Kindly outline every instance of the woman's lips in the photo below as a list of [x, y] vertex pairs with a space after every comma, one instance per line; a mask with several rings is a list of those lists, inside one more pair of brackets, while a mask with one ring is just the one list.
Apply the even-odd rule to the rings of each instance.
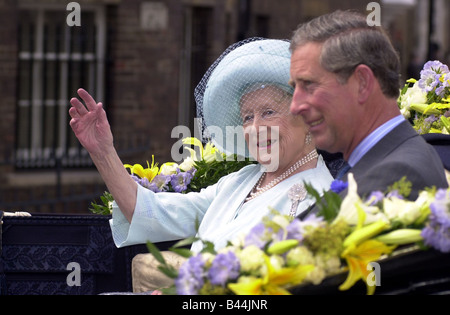
[[272, 146], [272, 145], [276, 143], [276, 140], [268, 140], [264, 141], [260, 141], [257, 143], [257, 147], [260, 148], [268, 148]]

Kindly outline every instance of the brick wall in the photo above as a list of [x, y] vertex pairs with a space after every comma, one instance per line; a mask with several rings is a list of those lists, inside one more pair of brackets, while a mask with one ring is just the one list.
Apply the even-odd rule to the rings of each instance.
[[170, 148], [175, 139], [170, 139], [170, 131], [177, 125], [179, 77], [179, 63], [182, 40], [181, 31], [183, 18], [179, 1], [165, 1], [169, 11], [169, 21], [167, 29], [159, 31], [151, 31], [143, 30], [140, 26], [139, 14], [142, 1], [136, 0], [130, 0], [108, 8], [109, 29], [108, 34], [108, 51], [110, 55], [109, 75], [107, 79], [106, 92], [109, 103], [107, 104], [117, 148], [120, 151], [135, 147], [144, 146], [149, 149], [141, 155], [151, 159], [151, 154], [155, 154], [158, 160], [164, 161], [170, 158]]

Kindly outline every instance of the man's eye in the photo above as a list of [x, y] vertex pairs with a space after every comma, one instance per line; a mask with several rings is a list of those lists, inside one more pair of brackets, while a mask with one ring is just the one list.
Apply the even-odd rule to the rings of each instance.
[[303, 90], [307, 91], [311, 91], [314, 85], [315, 84], [311, 81], [307, 80], [303, 81], [302, 82], [302, 86]]

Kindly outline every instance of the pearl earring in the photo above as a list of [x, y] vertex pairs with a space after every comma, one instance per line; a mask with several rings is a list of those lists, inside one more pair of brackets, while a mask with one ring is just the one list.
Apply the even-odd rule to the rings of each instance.
[[308, 130], [308, 134], [307, 132], [305, 139], [305, 143], [306, 145], [310, 145], [312, 142], [312, 136], [310, 132]]

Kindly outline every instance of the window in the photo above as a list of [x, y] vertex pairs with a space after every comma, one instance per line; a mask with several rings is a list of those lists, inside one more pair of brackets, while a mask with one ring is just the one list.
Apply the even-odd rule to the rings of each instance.
[[19, 61], [16, 144], [16, 168], [42, 168], [55, 167], [59, 161], [61, 166], [70, 167], [88, 166], [92, 163], [88, 154], [80, 145], [69, 126], [70, 117], [68, 113], [70, 97], [74, 97], [79, 86], [95, 92], [96, 99], [102, 99], [104, 74], [104, 64], [106, 27], [103, 8], [82, 6], [81, 11], [81, 26], [68, 26], [66, 22], [68, 11], [63, 8], [35, 6], [20, 9], [19, 30]]
[[214, 27], [213, 12], [213, 7], [188, 6], [185, 13], [184, 44], [183, 57], [181, 66], [180, 97], [181, 101], [180, 104], [179, 115], [180, 119], [179, 124], [189, 126], [193, 136], [195, 133], [194, 128], [198, 128], [194, 124], [194, 119], [196, 116], [196, 105], [194, 97], [194, 91], [196, 87], [209, 67], [213, 62], [213, 33]]

